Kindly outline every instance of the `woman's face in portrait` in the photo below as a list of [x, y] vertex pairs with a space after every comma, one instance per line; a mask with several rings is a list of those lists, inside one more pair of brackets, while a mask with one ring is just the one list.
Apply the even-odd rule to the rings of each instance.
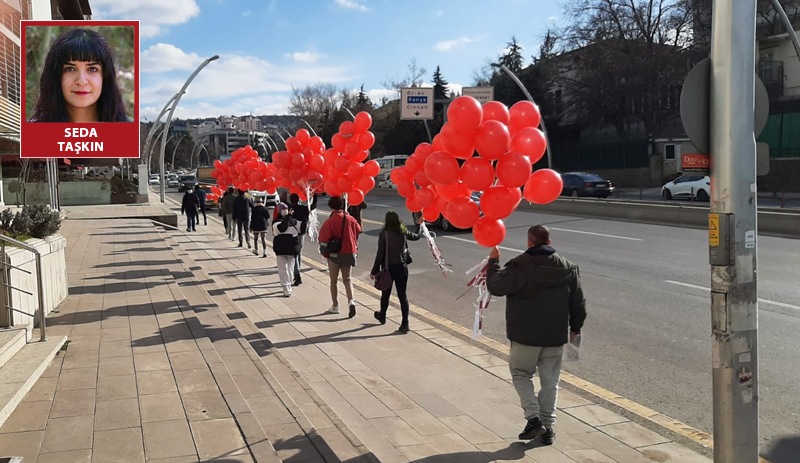
[[89, 108], [95, 105], [100, 97], [103, 85], [102, 66], [99, 62], [76, 61], [72, 61], [62, 66], [61, 84], [62, 90], [66, 103], [68, 109]]

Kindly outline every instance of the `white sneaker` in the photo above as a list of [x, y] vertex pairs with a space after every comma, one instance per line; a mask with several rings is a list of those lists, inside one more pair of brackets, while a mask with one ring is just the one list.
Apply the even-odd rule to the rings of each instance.
[[339, 314], [340, 312], [340, 310], [338, 306], [331, 306], [326, 312], [326, 313], [333, 314]]
[[283, 294], [284, 297], [291, 297], [293, 291], [284, 289]]

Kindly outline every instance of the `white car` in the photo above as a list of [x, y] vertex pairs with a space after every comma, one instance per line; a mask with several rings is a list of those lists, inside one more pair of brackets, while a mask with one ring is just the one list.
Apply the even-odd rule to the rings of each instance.
[[171, 175], [167, 177], [167, 186], [171, 188], [178, 188], [180, 185], [180, 183], [177, 175]]
[[396, 189], [395, 185], [390, 178], [391, 172], [386, 172], [377, 176], [376, 177], [376, 187], [381, 188]]
[[151, 185], [160, 185], [160, 176], [157, 174], [151, 174], [149, 178], [148, 183]]
[[709, 201], [710, 197], [710, 177], [697, 175], [683, 175], [667, 183], [662, 187], [661, 194], [665, 200], [678, 199], [682, 198], [687, 199], [694, 199], [700, 201]]

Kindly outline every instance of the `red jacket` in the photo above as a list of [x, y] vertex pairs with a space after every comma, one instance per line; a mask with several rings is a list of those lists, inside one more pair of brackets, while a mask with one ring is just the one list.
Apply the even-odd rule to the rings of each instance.
[[[344, 214], [342, 210], [331, 212], [331, 216], [322, 224], [319, 234], [319, 241], [323, 251], [323, 255], [328, 256], [322, 243], [326, 244], [333, 237], [341, 239], [343, 227], [342, 219]], [[342, 248], [338, 254], [357, 254], [358, 250], [357, 241], [358, 236], [363, 230], [354, 217], [348, 214], [346, 224], [344, 228], [344, 237], [342, 240]]]

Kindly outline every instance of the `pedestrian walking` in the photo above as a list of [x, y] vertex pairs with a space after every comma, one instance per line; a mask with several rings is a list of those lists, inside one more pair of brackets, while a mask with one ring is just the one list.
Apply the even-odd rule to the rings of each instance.
[[[204, 225], [208, 226], [207, 225], [206, 204], [206, 191], [200, 187], [199, 183], [195, 183], [195, 194], [197, 195], [199, 203], [199, 209], [200, 213], [202, 213], [204, 221]], [[198, 225], [199, 223], [199, 214], [198, 216]]]
[[407, 296], [408, 266], [412, 261], [407, 242], [408, 240], [415, 241], [420, 239], [420, 234], [412, 232], [402, 223], [397, 213], [391, 210], [386, 213], [384, 225], [378, 239], [378, 247], [374, 263], [370, 275], [375, 280], [382, 271], [388, 272], [390, 278], [387, 288], [381, 288], [380, 311], [375, 311], [374, 316], [381, 324], [385, 324], [392, 288], [391, 283], [393, 282], [396, 289], [401, 309], [401, 323], [398, 331], [404, 334], [409, 331], [409, 304]]
[[235, 229], [236, 231], [235, 221], [233, 217], [234, 209], [234, 205], [236, 198], [233, 187], [232, 186], [227, 189], [220, 206], [221, 210], [224, 210], [227, 236], [229, 240], [234, 241], [235, 237]]
[[341, 274], [348, 301], [349, 310], [348, 315], [352, 319], [356, 313], [356, 309], [351, 280], [351, 271], [357, 262], [357, 239], [362, 230], [357, 221], [344, 210], [344, 203], [341, 197], [336, 196], [329, 198], [328, 205], [331, 210], [331, 214], [321, 227], [319, 235], [320, 253], [327, 259], [330, 282], [330, 289], [332, 301], [332, 305], [326, 313], [340, 314], [338, 302], [338, 279]]
[[308, 231], [310, 213], [316, 206], [316, 196], [314, 196], [310, 206], [301, 203], [299, 195], [294, 193], [290, 195], [290, 209], [291, 215], [300, 223], [300, 234], [298, 237], [298, 251], [295, 257], [293, 272], [294, 279], [293, 286], [298, 286], [302, 283], [301, 272], [302, 250], [304, 245], [304, 241]]
[[253, 254], [258, 256], [259, 240], [259, 237], [261, 241], [263, 250], [263, 258], [267, 258], [266, 237], [269, 220], [269, 212], [265, 206], [262, 197], [257, 197], [252, 211], [250, 221], [250, 229], [253, 233], [253, 243], [254, 245]]
[[[519, 397], [527, 423], [519, 437], [520, 440], [532, 440], [541, 435], [543, 444], [548, 445], [553, 443], [555, 436], [552, 427], [556, 419], [557, 392], [561, 369], [563, 346], [579, 334], [586, 318], [585, 300], [580, 282], [578, 267], [557, 253], [551, 245], [550, 232], [546, 226], [536, 225], [528, 230], [526, 252], [508, 261], [502, 270], [499, 265], [500, 252], [496, 246], [490, 251], [487, 270], [487, 288], [493, 296], [506, 296], [506, 325], [507, 337], [511, 342], [509, 366], [513, 384]], [[534, 390], [532, 379], [537, 370], [541, 385], [538, 398]]]
[[292, 276], [295, 256], [297, 253], [297, 238], [300, 233], [300, 229], [298, 221], [289, 214], [289, 209], [286, 203], [281, 202], [277, 204], [278, 215], [278, 219], [273, 225], [273, 251], [275, 252], [277, 261], [279, 278], [284, 297], [290, 297], [292, 294]]
[[249, 224], [251, 204], [245, 193], [242, 189], [238, 189], [238, 193], [234, 200], [233, 209], [233, 217], [236, 222], [236, 226], [238, 234], [238, 247], [243, 247], [243, 237], [246, 242], [249, 250], [251, 248], [249, 236]]
[[196, 231], [195, 228], [196, 222], [198, 215], [199, 200], [192, 189], [187, 189], [182, 199], [181, 212], [182, 215], [186, 214], [187, 220], [187, 232], [192, 231]]
[[272, 225], [274, 223], [276, 218], [275, 211], [277, 205], [279, 201], [277, 191], [272, 193], [266, 192], [264, 199], [264, 205], [268, 212], [268, 219]]

